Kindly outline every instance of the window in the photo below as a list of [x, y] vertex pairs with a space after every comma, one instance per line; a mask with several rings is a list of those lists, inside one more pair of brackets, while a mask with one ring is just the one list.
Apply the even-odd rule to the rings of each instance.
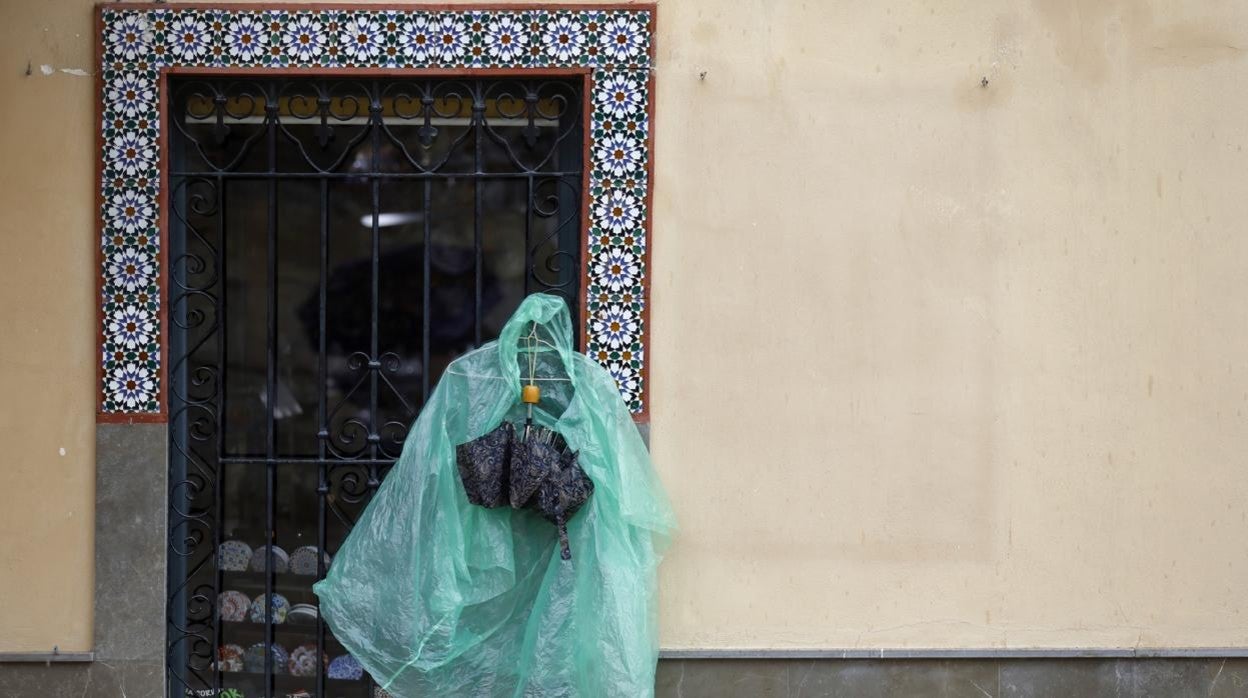
[[[168, 83], [168, 258], [170, 478], [170, 669], [172, 694], [237, 689], [246, 695], [374, 696], [367, 675], [355, 680], [345, 653], [316, 616], [311, 586], [337, 549], [399, 453], [408, 428], [448, 362], [493, 337], [527, 292], [562, 293], [575, 311], [582, 290], [583, 82], [557, 78], [285, 78], [257, 76], [177, 77]], [[271, 593], [274, 622], [264, 622], [263, 599]]]

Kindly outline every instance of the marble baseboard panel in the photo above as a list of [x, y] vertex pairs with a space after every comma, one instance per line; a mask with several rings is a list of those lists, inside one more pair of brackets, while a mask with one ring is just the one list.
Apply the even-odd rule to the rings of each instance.
[[167, 589], [166, 555], [167, 487], [167, 432], [164, 424], [100, 424], [97, 428], [96, 526], [95, 533], [95, 651], [97, 659], [163, 662]]
[[[1112, 659], [896, 660], [832, 659], [793, 660], [697, 659], [660, 661], [656, 695], [660, 698], [813, 698], [836, 695], [857, 698], [1072, 698], [1108, 696], [1139, 698], [1186, 696], [1232, 697], [1248, 695], [1248, 659], [1230, 658]], [[99, 660], [82, 664], [0, 664], [0, 698], [160, 698], [163, 667], [159, 662]]]
[[1248, 658], [1114, 659], [961, 659], [939, 660], [905, 659], [817, 659], [795, 660], [769, 659], [700, 659], [662, 660], [659, 666], [656, 696], [664, 698], [810, 698], [826, 696], [851, 696], [855, 698], [904, 698], [932, 696], [946, 698], [1067, 698], [1111, 696], [1125, 698], [1188, 696], [1248, 696]]
[[98, 659], [94, 662], [77, 664], [63, 663], [41, 664], [22, 663], [0, 664], [0, 698], [161, 698], [163, 694], [163, 663], [156, 661], [110, 661]]

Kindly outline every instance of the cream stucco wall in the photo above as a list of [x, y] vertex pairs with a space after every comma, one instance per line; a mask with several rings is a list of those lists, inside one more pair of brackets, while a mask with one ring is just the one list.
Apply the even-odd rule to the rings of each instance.
[[93, 71], [92, 16], [89, 2], [38, 2], [0, 1], [0, 93], [6, 97], [0, 120], [0, 335], [0, 421], [5, 437], [0, 452], [0, 637], [0, 651], [83, 651], [92, 649], [94, 447], [95, 329], [98, 286], [95, 261], [92, 79], [57, 71], [45, 77], [40, 65]]
[[[663, 645], [671, 648], [1248, 646], [1240, 598], [1248, 583], [1248, 441], [1243, 412], [1248, 401], [1248, 154], [1248, 6], [1233, 2], [871, 2], [666, 0], [660, 4], [652, 328], [652, 448], [684, 527], [662, 570]], [[0, 4], [0, 86], [10, 98], [0, 142], [5, 274], [0, 279], [0, 417], [9, 430], [0, 502], [0, 650], [90, 647], [93, 341], [92, 83], [59, 68], [90, 68], [90, 3], [79, 0]]]
[[1245, 410], [1248, 405], [1248, 97], [1248, 5], [1232, 2], [741, 2], [670, 2], [662, 6], [655, 253], [653, 448], [685, 527], [663, 572], [664, 644], [685, 647], [859, 647], [1248, 645], [1241, 598], [1248, 583], [1248, 517]]

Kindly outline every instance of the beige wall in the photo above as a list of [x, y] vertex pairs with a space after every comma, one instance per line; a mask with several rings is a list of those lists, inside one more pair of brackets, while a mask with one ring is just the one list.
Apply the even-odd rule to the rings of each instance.
[[1248, 6], [1234, 2], [671, 2], [662, 6], [655, 253], [653, 447], [685, 527], [663, 572], [664, 645], [684, 647], [859, 647], [1248, 645], [1242, 601], [1248, 582], [1248, 516], [1245, 413], [1248, 401], [1248, 98]]
[[[1248, 7], [1234, 2], [870, 2], [669, 0], [661, 4], [654, 251], [652, 446], [684, 527], [662, 571], [663, 644], [668, 647], [1248, 646], [1239, 601], [1248, 582], [1248, 471], [1245, 467], [1248, 333], [1248, 155]], [[0, 4], [0, 86], [10, 98], [0, 142], [5, 274], [0, 276], [0, 422], [10, 428], [0, 505], [0, 649], [89, 648], [94, 342], [91, 80], [38, 67], [90, 68], [90, 3], [59, 0]]]
[[[59, 72], [60, 67], [93, 71], [92, 16], [88, 1], [25, 2], [0, 0], [0, 92], [5, 98], [0, 118], [0, 357], [0, 420], [5, 438], [0, 455], [0, 651], [82, 651], [91, 649], [93, 559], [94, 431], [97, 272], [95, 268], [92, 79]], [[41, 64], [59, 69], [50, 76], [42, 75]]]

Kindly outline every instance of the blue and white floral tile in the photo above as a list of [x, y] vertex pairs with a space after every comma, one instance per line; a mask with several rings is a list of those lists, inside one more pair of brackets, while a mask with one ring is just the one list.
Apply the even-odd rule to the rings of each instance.
[[171, 7], [150, 9], [106, 8], [102, 10], [101, 189], [102, 413], [157, 413], [161, 410], [160, 233], [159, 70], [165, 67], [251, 68], [258, 67], [418, 68], [527, 68], [538, 74], [544, 69], [576, 67], [592, 68], [589, 217], [585, 246], [586, 351], [613, 375], [630, 410], [645, 410], [645, 311], [650, 137], [648, 120], [653, 12], [648, 7], [588, 9], [391, 10], [190, 8]]

